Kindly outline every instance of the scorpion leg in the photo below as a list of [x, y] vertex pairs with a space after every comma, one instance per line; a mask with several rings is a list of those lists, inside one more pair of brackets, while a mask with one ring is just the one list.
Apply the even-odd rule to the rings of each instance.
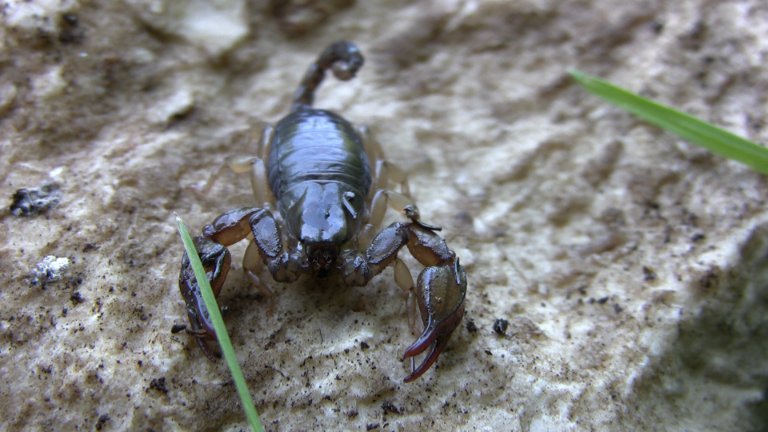
[[372, 134], [367, 126], [359, 125], [356, 128], [358, 133], [362, 138], [364, 147], [369, 159], [369, 167], [371, 172], [374, 173], [374, 184], [371, 190], [371, 195], [382, 189], [386, 189], [393, 190], [394, 187], [399, 185], [400, 192], [410, 198], [410, 192], [407, 173], [398, 166], [384, 158], [382, 147]]
[[375, 172], [377, 180], [376, 182], [380, 189], [392, 189], [395, 185], [399, 185], [400, 191], [402, 194], [410, 198], [410, 190], [408, 181], [408, 177], [405, 171], [393, 163], [382, 159], [376, 162]]
[[[208, 179], [201, 184], [189, 186], [194, 192], [201, 195], [205, 195], [209, 193], [215, 183], [219, 179], [228, 171], [238, 174], [250, 173], [251, 184], [255, 202], [270, 207], [272, 202], [272, 195], [268, 188], [268, 184], [265, 165], [264, 161], [268, 158], [270, 144], [273, 133], [273, 126], [266, 124], [261, 129], [261, 137], [258, 141], [256, 155], [235, 155], [227, 156], [224, 161], [217, 170], [210, 175]], [[249, 130], [247, 139], [249, 143], [256, 140], [257, 130]]]
[[407, 268], [397, 257], [397, 253], [406, 244], [411, 254], [425, 267], [419, 275], [415, 291], [420, 312], [424, 326], [424, 330], [417, 340], [406, 349], [404, 358], [412, 358], [431, 348], [418, 367], [412, 367], [412, 372], [405, 378], [405, 382], [410, 382], [418, 378], [433, 365], [446, 346], [450, 336], [463, 317], [466, 288], [466, 275], [454, 253], [440, 236], [435, 233], [435, 229], [413, 220], [409, 223], [393, 223], [383, 230], [374, 238], [364, 254], [356, 253], [346, 257], [343, 270], [345, 281], [348, 285], [364, 285], [373, 277], [389, 265], [395, 262], [395, 278], [398, 285], [407, 290], [413, 290], [413, 281]]
[[400, 211], [408, 207], [417, 208], [410, 195], [407, 173], [399, 167], [383, 158], [383, 152], [380, 144], [365, 125], [359, 125], [355, 127], [362, 138], [363, 143], [368, 159], [370, 171], [374, 173], [372, 186], [369, 193], [370, 209], [368, 220], [358, 236], [359, 244], [363, 249], [368, 246], [376, 233], [381, 227], [387, 207]]
[[[233, 155], [226, 157], [217, 170], [212, 173], [203, 183], [190, 186], [191, 189], [198, 194], [203, 195], [209, 193], [211, 189], [218, 179], [222, 177], [227, 171], [231, 171], [240, 174], [251, 172], [251, 164], [255, 158], [251, 155], [241, 155]], [[245, 142], [249, 144], [257, 141], [257, 136], [260, 128], [254, 127], [244, 131], [240, 131], [234, 134], [229, 141], [231, 143], [238, 143]], [[265, 135], [271, 132], [271, 127], [268, 125], [262, 125], [261, 130], [262, 139], [258, 142], [263, 143]], [[259, 150], [263, 145], [259, 144]], [[256, 154], [262, 157], [261, 153]]]
[[242, 265], [247, 275], [251, 280], [252, 284], [258, 288], [261, 293], [269, 297], [273, 294], [271, 290], [262, 283], [258, 275], [263, 268], [263, 263], [261, 259], [259, 250], [255, 242], [250, 241], [243, 256]]

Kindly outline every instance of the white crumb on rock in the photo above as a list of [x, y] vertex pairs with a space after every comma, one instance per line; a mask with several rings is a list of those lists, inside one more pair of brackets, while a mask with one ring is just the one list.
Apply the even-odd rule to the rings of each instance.
[[35, 265], [30, 274], [31, 278], [31, 282], [35, 285], [59, 281], [64, 277], [70, 266], [71, 262], [69, 258], [63, 257], [57, 257], [52, 255], [48, 255]]

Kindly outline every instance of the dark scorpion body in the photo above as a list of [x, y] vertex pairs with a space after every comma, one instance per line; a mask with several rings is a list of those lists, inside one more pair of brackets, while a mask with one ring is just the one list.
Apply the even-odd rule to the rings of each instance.
[[[262, 207], [240, 208], [224, 213], [204, 228], [195, 242], [215, 294], [220, 291], [232, 262], [227, 246], [252, 237], [243, 260], [243, 268], [257, 285], [258, 274], [265, 266], [277, 282], [294, 282], [304, 273], [322, 277], [335, 273], [346, 286], [363, 286], [388, 266], [393, 265], [397, 286], [416, 297], [424, 327], [422, 334], [404, 353], [404, 358], [411, 358], [411, 372], [404, 380], [410, 382], [421, 376], [435, 362], [463, 317], [466, 286], [466, 275], [455, 254], [437, 233], [441, 229], [421, 222], [417, 208], [410, 197], [405, 174], [384, 159], [380, 148], [363, 127], [356, 127], [334, 112], [312, 108], [314, 93], [329, 68], [338, 79], [351, 80], [363, 63], [362, 55], [354, 43], [342, 41], [330, 45], [309, 68], [295, 94], [291, 112], [274, 126], [264, 129], [257, 156], [244, 161], [229, 160], [233, 171], [250, 172], [256, 201]], [[215, 340], [215, 334], [188, 259], [184, 254], [178, 283], [186, 304], [191, 333], [209, 358], [215, 358], [208, 342]], [[410, 271], [396, 255], [405, 246], [424, 267], [415, 286]], [[395, 222], [378, 232], [387, 207], [402, 211], [406, 221]], [[430, 349], [418, 366], [414, 366], [414, 358]]]

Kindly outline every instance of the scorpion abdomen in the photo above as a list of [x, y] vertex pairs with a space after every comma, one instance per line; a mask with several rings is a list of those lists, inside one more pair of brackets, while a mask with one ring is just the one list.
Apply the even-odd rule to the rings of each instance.
[[333, 112], [309, 108], [304, 108], [291, 113], [280, 121], [275, 127], [267, 167], [270, 187], [278, 201], [284, 196], [284, 192], [303, 182], [338, 182], [340, 188], [354, 193], [362, 199], [367, 195], [371, 185], [371, 174], [368, 160], [361, 137], [349, 122]]

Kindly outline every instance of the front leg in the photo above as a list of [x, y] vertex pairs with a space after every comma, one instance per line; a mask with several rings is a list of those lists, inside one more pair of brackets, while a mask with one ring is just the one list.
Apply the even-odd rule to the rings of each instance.
[[407, 268], [397, 257], [398, 251], [406, 245], [413, 256], [425, 267], [420, 274], [415, 290], [424, 327], [422, 334], [405, 352], [404, 358], [413, 358], [432, 347], [425, 358], [403, 381], [410, 382], [418, 378], [432, 366], [445, 348], [452, 332], [457, 328], [464, 314], [464, 305], [466, 290], [466, 275], [453, 251], [448, 248], [444, 240], [435, 233], [436, 229], [412, 219], [412, 223], [394, 223], [383, 230], [375, 237], [364, 254], [354, 253], [350, 256], [345, 257], [344, 278], [348, 285], [364, 285], [373, 277], [389, 265], [395, 262], [395, 279], [400, 287], [407, 290], [413, 290], [413, 281]]

